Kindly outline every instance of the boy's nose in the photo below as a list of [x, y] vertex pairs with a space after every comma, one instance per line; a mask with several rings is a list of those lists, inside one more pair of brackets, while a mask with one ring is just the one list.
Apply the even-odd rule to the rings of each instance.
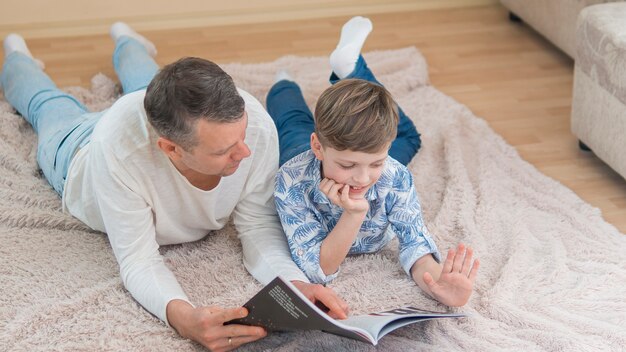
[[368, 183], [369, 181], [369, 176], [367, 172], [365, 171], [361, 171], [356, 174], [355, 174], [353, 178], [358, 185], [361, 186], [362, 186]]

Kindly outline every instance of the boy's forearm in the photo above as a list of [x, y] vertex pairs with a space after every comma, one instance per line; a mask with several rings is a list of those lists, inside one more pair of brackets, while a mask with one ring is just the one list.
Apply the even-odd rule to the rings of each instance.
[[325, 274], [328, 275], [335, 273], [345, 258], [356, 237], [365, 218], [366, 212], [360, 213], [352, 213], [344, 212], [340, 218], [336, 225], [323, 241], [320, 250], [320, 265]]
[[433, 257], [431, 254], [427, 254], [418, 259], [413, 265], [411, 269], [411, 275], [413, 279], [420, 288], [430, 296], [433, 297], [432, 293], [424, 281], [423, 277], [425, 272], [429, 272], [435, 281], [438, 280], [441, 273], [442, 267]]

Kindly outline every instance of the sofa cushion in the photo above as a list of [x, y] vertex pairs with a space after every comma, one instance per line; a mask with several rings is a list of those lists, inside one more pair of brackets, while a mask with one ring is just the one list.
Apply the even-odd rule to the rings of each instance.
[[577, 45], [577, 58], [576, 65], [596, 83], [626, 105], [626, 2], [608, 4], [591, 6], [586, 8], [581, 12], [576, 32], [578, 38]]

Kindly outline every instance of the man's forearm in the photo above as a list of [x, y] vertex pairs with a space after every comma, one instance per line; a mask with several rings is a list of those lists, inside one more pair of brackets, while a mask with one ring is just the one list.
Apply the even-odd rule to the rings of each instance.
[[310, 282], [304, 274], [293, 261], [282, 229], [279, 224], [277, 227], [268, 227], [254, 230], [250, 229], [238, 234], [242, 244], [244, 265], [253, 277], [264, 285], [268, 283], [278, 275], [282, 276], [288, 280], [297, 280], [306, 282]]
[[174, 299], [167, 304], [166, 311], [166, 317], [170, 326], [174, 328], [182, 337], [187, 337], [187, 333], [184, 324], [185, 322], [189, 321], [189, 316], [193, 310], [193, 306], [184, 300]]

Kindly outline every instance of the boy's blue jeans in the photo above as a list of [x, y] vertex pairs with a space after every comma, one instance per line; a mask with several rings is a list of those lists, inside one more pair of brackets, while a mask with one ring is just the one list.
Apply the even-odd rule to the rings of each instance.
[[[14, 52], [6, 57], [0, 79], [7, 101], [31, 124], [38, 136], [37, 159], [39, 166], [48, 181], [58, 193], [62, 196], [66, 176], [72, 158], [77, 150], [88, 143], [93, 129], [103, 112], [90, 113], [86, 107], [72, 96], [58, 89], [54, 83], [37, 65], [30, 57], [19, 52]], [[113, 64], [122, 86], [124, 94], [146, 88], [158, 70], [158, 66], [141, 43], [132, 38], [124, 36], [117, 40], [113, 58]]]
[[[282, 80], [273, 85], [268, 94], [266, 101], [267, 109], [277, 128], [279, 139], [280, 161], [281, 166], [290, 159], [310, 148], [310, 137], [314, 130], [314, 121], [312, 113], [308, 108], [298, 85], [294, 81]], [[408, 164], [417, 152], [421, 145], [420, 135], [417, 131], [413, 123], [399, 107], [399, 121], [397, 135], [390, 148], [389, 155], [404, 165]], [[353, 71], [347, 78], [354, 78], [366, 80], [381, 85], [367, 66], [365, 60], [360, 56]], [[329, 81], [333, 84], [340, 80], [333, 71]]]

